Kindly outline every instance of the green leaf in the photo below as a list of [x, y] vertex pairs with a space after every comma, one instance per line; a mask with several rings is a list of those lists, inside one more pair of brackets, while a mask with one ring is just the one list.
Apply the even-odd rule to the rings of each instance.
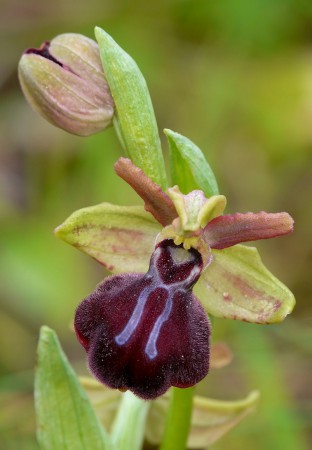
[[89, 377], [79, 377], [80, 382], [87, 394], [93, 406], [97, 413], [97, 415], [107, 431], [110, 432], [122, 397], [122, 392], [116, 389], [111, 389], [100, 383], [96, 379]]
[[190, 140], [182, 135], [165, 128], [164, 132], [166, 135], [168, 140], [170, 157], [170, 166], [172, 182], [173, 185], [177, 184], [185, 195], [192, 190], [198, 189], [202, 190], [206, 195], [208, 197], [219, 194], [217, 182], [213, 172], [210, 166], [206, 160], [201, 150]]
[[115, 114], [114, 123], [117, 134], [126, 151], [134, 163], [143, 170], [145, 174], [164, 189], [167, 188], [165, 169], [160, 140], [155, 116], [149, 92], [144, 78], [140, 70], [135, 62], [105, 31], [98, 27], [95, 27], [95, 35], [99, 45], [102, 62], [106, 78], [110, 88], [111, 93], [115, 103]]
[[194, 291], [201, 301], [207, 312], [217, 317], [241, 320], [260, 324], [280, 322], [292, 311], [295, 303], [294, 297], [287, 287], [271, 274], [263, 264], [256, 248], [241, 245], [237, 245], [223, 250], [212, 250], [213, 260], [204, 272], [195, 286]]
[[108, 203], [103, 203], [98, 205], [81, 209], [75, 212], [61, 225], [55, 231], [56, 235], [65, 241], [91, 256], [101, 263], [110, 271], [114, 273], [127, 272], [147, 272], [150, 257], [154, 249], [155, 241], [157, 235], [161, 229], [160, 225], [153, 219], [151, 215], [145, 212], [143, 208], [138, 206], [132, 207], [116, 206]]
[[57, 450], [64, 449], [87, 450], [110, 450], [114, 448], [109, 437], [100, 423], [87, 397], [61, 348], [55, 332], [44, 325], [41, 330], [38, 351], [38, 365], [35, 380], [35, 402], [37, 417], [37, 435], [42, 450]]

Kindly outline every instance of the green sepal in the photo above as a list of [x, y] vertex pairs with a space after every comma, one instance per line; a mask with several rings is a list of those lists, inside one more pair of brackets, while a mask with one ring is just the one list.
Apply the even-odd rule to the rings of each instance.
[[[207, 398], [199, 396], [194, 397], [192, 420], [188, 442], [188, 448], [192, 449], [198, 448], [205, 449], [214, 443], [230, 430], [238, 425], [246, 416], [254, 411], [257, 406], [259, 399], [259, 392], [253, 391], [246, 398], [235, 401], [224, 401]], [[116, 412], [120, 404], [123, 394], [119, 391], [107, 388], [91, 378], [82, 378], [82, 383], [86, 390], [100, 418], [106, 429], [111, 429]], [[151, 402], [146, 424], [145, 437], [150, 444], [159, 445], [162, 439], [165, 423], [166, 413], [169, 407], [170, 393], [166, 394]]]
[[111, 273], [130, 272], [146, 272], [148, 268], [150, 257], [154, 249], [156, 237], [162, 227], [141, 206], [118, 206], [107, 203], [101, 204], [81, 209], [75, 212], [62, 224], [56, 228], [55, 233], [58, 237], [94, 258], [106, 267]]
[[184, 194], [186, 194], [193, 190], [199, 189], [203, 191], [207, 197], [218, 194], [219, 190], [215, 176], [211, 168], [200, 149], [190, 140], [182, 135], [165, 128], [164, 132], [168, 139], [170, 159], [171, 183], [173, 185], [178, 185]]
[[146, 82], [140, 70], [134, 60], [112, 39], [110, 35], [100, 28], [96, 26], [95, 31], [95, 35], [99, 45], [101, 58], [105, 74], [115, 105], [115, 112], [114, 123], [117, 135], [120, 139], [122, 145], [134, 164], [141, 168], [147, 176], [164, 189], [167, 189], [167, 184], [164, 161], [161, 146], [157, 125], [152, 103]]
[[97, 450], [111, 450], [115, 448], [96, 415], [86, 394], [62, 350], [55, 332], [44, 325], [41, 329], [38, 350], [38, 364], [35, 379], [35, 404], [37, 416], [37, 435], [41, 450], [54, 450], [67, 449], [84, 450], [88, 449]]
[[289, 289], [274, 276], [263, 264], [256, 248], [239, 244], [222, 250], [212, 250], [213, 260], [203, 273], [194, 288], [194, 292], [199, 298], [207, 312], [217, 317], [262, 324], [281, 322], [292, 311], [295, 304], [294, 296]]
[[[248, 415], [254, 411], [258, 403], [260, 395], [258, 391], [252, 391], [246, 398], [235, 401], [225, 401], [197, 396], [194, 397], [190, 432], [188, 437], [187, 448], [192, 449], [209, 449], [211, 445], [217, 441], [235, 427]], [[161, 440], [164, 427], [164, 419], [169, 400], [167, 396], [163, 396], [153, 402], [147, 422], [146, 437], [149, 442], [157, 445]]]

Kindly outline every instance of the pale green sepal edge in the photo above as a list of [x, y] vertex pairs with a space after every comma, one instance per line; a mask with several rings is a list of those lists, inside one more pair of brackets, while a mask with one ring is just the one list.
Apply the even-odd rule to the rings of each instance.
[[[194, 396], [191, 426], [187, 442], [187, 448], [192, 449], [207, 449], [240, 423], [244, 418], [255, 410], [258, 404], [260, 396], [259, 391], [252, 391], [246, 398], [235, 401], [226, 401]], [[164, 425], [163, 418], [166, 412], [168, 399], [161, 397], [154, 402], [150, 412], [146, 434], [147, 440], [153, 444], [157, 444], [161, 439]]]
[[164, 132], [168, 139], [170, 160], [171, 182], [172, 185], [178, 185], [184, 194], [196, 189], [199, 189], [203, 191], [207, 197], [218, 194], [219, 191], [216, 179], [212, 170], [202, 152], [192, 141], [180, 134], [168, 129], [164, 129]]
[[141, 206], [119, 206], [106, 203], [105, 203], [81, 209], [76, 211], [62, 224], [56, 228], [55, 233], [58, 237], [92, 257], [102, 264], [112, 273], [133, 272], [146, 272], [148, 268], [150, 257], [154, 249], [156, 237], [161, 229], [160, 224], [148, 213]]
[[133, 163], [142, 169], [146, 175], [165, 190], [167, 186], [165, 167], [156, 120], [152, 103], [146, 82], [140, 70], [132, 57], [128, 54], [114, 41], [110, 35], [100, 28], [96, 26], [95, 34], [100, 50], [100, 54], [106, 78], [113, 98], [115, 103], [115, 112], [114, 123], [117, 135]]
[[294, 309], [295, 299], [291, 291], [270, 272], [263, 264], [256, 248], [239, 244], [235, 246], [221, 250], [212, 250], [213, 258], [212, 262], [202, 274], [193, 291], [199, 298], [207, 312], [217, 317], [244, 321], [253, 323], [266, 324], [281, 322]]
[[143, 400], [137, 397], [129, 391], [127, 391], [122, 396], [114, 422], [112, 426], [111, 437], [113, 442], [118, 450], [140, 450], [142, 447], [144, 438], [147, 416], [151, 403]]
[[[225, 401], [196, 396], [194, 398], [194, 404], [191, 427], [187, 447], [191, 449], [194, 448], [207, 448], [217, 441], [231, 429], [238, 425], [245, 417], [254, 411], [258, 404], [260, 395], [258, 391], [253, 391], [243, 399], [232, 401]], [[116, 412], [122, 403], [123, 394], [116, 390], [112, 390], [100, 384], [94, 379], [82, 377], [81, 381], [106, 429], [112, 429], [113, 423]], [[145, 432], [145, 437], [149, 443], [156, 445], [160, 444], [163, 436], [166, 414], [170, 400], [170, 396], [167, 392], [166, 394], [149, 403], [150, 407], [147, 418], [147, 424]]]
[[115, 450], [114, 446], [97, 417], [85, 392], [62, 350], [55, 332], [44, 325], [41, 329], [38, 350], [38, 360], [35, 378], [35, 404], [37, 416], [37, 435], [41, 450], [57, 450], [64, 449], [87, 450]]

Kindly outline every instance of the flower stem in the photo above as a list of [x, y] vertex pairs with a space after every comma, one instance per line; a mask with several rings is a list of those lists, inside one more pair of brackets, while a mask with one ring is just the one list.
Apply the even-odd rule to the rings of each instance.
[[186, 389], [172, 388], [171, 393], [171, 398], [165, 424], [165, 428], [160, 450], [186, 450], [187, 442], [191, 422], [193, 399], [193, 395], [196, 387], [191, 387]]
[[142, 400], [135, 396], [128, 390], [123, 396], [114, 422], [112, 428], [111, 437], [113, 442], [118, 450], [140, 450], [142, 447], [145, 429], [145, 424], [150, 403]]

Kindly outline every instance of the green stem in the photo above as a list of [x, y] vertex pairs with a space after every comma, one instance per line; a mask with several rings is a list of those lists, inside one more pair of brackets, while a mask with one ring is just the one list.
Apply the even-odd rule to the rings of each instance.
[[142, 400], [135, 396], [129, 391], [123, 394], [123, 395], [114, 423], [113, 423], [111, 435], [112, 441], [115, 445], [116, 449], [121, 450], [140, 450], [142, 447], [145, 430], [145, 424], [150, 403]]
[[191, 423], [193, 400], [193, 395], [196, 387], [191, 387], [186, 389], [172, 388], [171, 393], [171, 398], [166, 418], [164, 434], [160, 448], [160, 450], [185, 450], [187, 445], [187, 441]]

